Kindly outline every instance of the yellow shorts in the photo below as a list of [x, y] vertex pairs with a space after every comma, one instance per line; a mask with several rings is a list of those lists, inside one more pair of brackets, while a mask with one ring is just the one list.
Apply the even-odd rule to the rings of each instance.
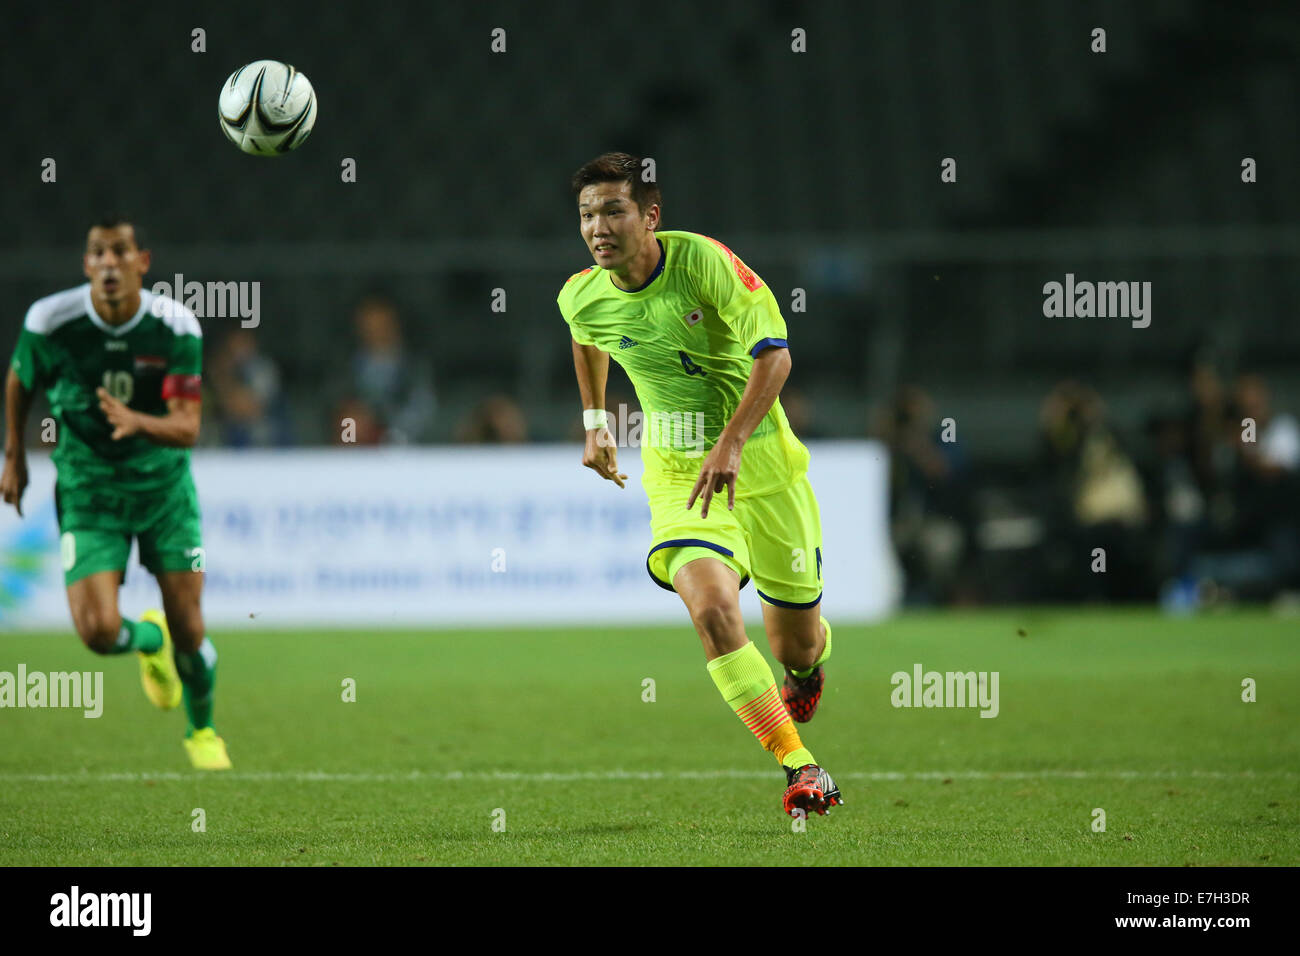
[[806, 474], [802, 474], [786, 487], [772, 494], [737, 498], [734, 510], [728, 511], [726, 492], [712, 497], [708, 519], [702, 519], [699, 498], [689, 512], [685, 506], [691, 487], [679, 484], [648, 489], [653, 543], [647, 558], [647, 571], [656, 583], [670, 591], [675, 573], [688, 562], [704, 556], [720, 559], [740, 575], [742, 589], [752, 577], [761, 600], [776, 606], [799, 609], [817, 606], [822, 596], [821, 566], [822, 560], [820, 516], [816, 499]]

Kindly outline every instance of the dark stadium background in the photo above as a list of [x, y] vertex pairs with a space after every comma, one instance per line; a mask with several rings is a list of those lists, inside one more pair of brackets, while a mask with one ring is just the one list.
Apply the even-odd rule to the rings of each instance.
[[[233, 320], [205, 321], [205, 368], [257, 380], [263, 406], [248, 422], [218, 388], [208, 394], [203, 443], [323, 445], [337, 440], [339, 416], [365, 406], [352, 381], [357, 306], [369, 297], [391, 300], [417, 388], [408, 441], [573, 440], [579, 410], [566, 331], [553, 300], [563, 280], [591, 262], [579, 240], [567, 176], [607, 148], [655, 158], [667, 227], [702, 232], [729, 244], [770, 284], [786, 312], [795, 364], [784, 402], [802, 437], [884, 437], [895, 451], [894, 511], [911, 603], [1089, 599], [1215, 602], [1225, 597], [1272, 599], [1297, 587], [1296, 470], [1261, 479], [1230, 438], [1260, 375], [1276, 413], [1300, 414], [1300, 191], [1299, 187], [1300, 17], [1288, 4], [1194, 2], [988, 3], [912, 0], [895, 3], [578, 4], [377, 4], [65, 5], [7, 10], [2, 76], [8, 116], [0, 160], [6, 228], [0, 236], [0, 346], [7, 355], [31, 300], [80, 282], [79, 258], [87, 224], [101, 211], [124, 211], [142, 227], [156, 258], [149, 279], [261, 281], [261, 325], [241, 343], [262, 358], [231, 359]], [[299, 153], [268, 161], [239, 154], [217, 130], [217, 89], [235, 67], [262, 56], [290, 61], [312, 80], [321, 103], [315, 131]], [[1152, 325], [1136, 330], [1124, 319], [1045, 319], [1041, 287], [1070, 273], [1082, 280], [1151, 282]], [[1074, 507], [1084, 438], [1100, 436], [1118, 473], [1138, 475], [1141, 516], [1081, 525]], [[1106, 544], [1119, 573], [1091, 579], [1066, 570], [1063, 557], [1082, 539]], [[400, 437], [375, 409], [370, 437]], [[357, 183], [339, 181], [343, 157], [357, 160]], [[633, 399], [615, 371], [609, 404]], [[57, 184], [39, 181], [44, 157], [57, 160]], [[1106, 29], [1107, 53], [1090, 52], [1092, 28]], [[943, 158], [957, 159], [957, 182], [939, 181]], [[792, 29], [806, 30], [808, 53], [791, 53]], [[1224, 578], [1207, 589], [1195, 567], [1215, 567]], [[957, 442], [937, 441], [942, 419], [954, 419]], [[193, 28], [205, 29], [207, 53], [190, 52]], [[1258, 182], [1242, 183], [1242, 158], [1255, 159]], [[807, 312], [789, 310], [792, 289], [806, 290]], [[495, 27], [506, 29], [506, 53], [489, 51]], [[495, 288], [508, 294], [505, 313], [491, 311]]]

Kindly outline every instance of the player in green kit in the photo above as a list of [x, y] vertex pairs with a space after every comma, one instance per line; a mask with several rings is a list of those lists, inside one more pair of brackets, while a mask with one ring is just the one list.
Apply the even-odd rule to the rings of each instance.
[[[785, 812], [822, 813], [844, 802], [837, 787], [803, 744], [792, 720], [807, 721], [817, 709], [831, 646], [831, 629], [821, 614], [821, 531], [817, 503], [806, 475], [808, 452], [792, 432], [777, 397], [791, 367], [784, 320], [769, 289], [738, 257], [716, 240], [686, 231], [659, 231], [661, 199], [657, 184], [642, 180], [642, 160], [624, 153], [606, 153], [581, 168], [572, 179], [583, 240], [597, 263], [568, 279], [556, 300], [572, 335], [574, 360], [587, 430], [583, 464], [624, 488], [603, 406], [610, 355], [626, 370], [638, 396], [647, 427], [642, 441], [643, 481], [650, 503], [652, 540], [646, 566], [654, 582], [679, 594], [702, 641], [709, 672], [724, 699], [786, 771]], [[769, 665], [745, 634], [738, 591], [752, 579], [763, 603], [764, 625], [773, 654], [787, 672], [779, 694]], [[709, 506], [725, 489], [726, 509]]]
[[[200, 428], [201, 329], [195, 315], [175, 301], [141, 289], [151, 259], [130, 221], [111, 216], [90, 228], [83, 264], [89, 283], [39, 299], [27, 312], [7, 377], [5, 458], [0, 494], [19, 511], [28, 476], [23, 437], [34, 390], [45, 390], [56, 424], [56, 507], [61, 535], [61, 554], [71, 616], [85, 646], [100, 654], [138, 653], [144, 690], [156, 707], [173, 709], [184, 699], [190, 726], [184, 744], [193, 766], [200, 769], [229, 769], [227, 748], [211, 724], [217, 653], [205, 634], [200, 604], [203, 581], [199, 507], [188, 460]], [[158, 580], [164, 607], [131, 620], [119, 614], [118, 596], [133, 538], [138, 541], [140, 561]]]

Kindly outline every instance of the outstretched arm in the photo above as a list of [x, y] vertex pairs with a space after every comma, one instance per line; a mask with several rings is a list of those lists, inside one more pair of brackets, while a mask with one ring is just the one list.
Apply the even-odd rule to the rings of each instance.
[[[573, 352], [575, 370], [584, 411], [604, 408], [606, 386], [609, 364], [609, 354], [593, 346], [587, 346], [573, 341]], [[619, 473], [616, 458], [616, 445], [606, 426], [586, 430], [583, 465], [592, 469], [606, 479], [614, 481], [620, 488], [625, 487], [626, 474]]]
[[5, 413], [6, 427], [3, 471], [0, 475], [0, 496], [6, 504], [13, 504], [21, 518], [21, 499], [28, 482], [28, 475], [24, 439], [26, 422], [32, 401], [32, 393], [24, 387], [16, 372], [11, 367], [7, 375], [5, 391]]
[[117, 440], [138, 434], [160, 445], [172, 447], [193, 447], [198, 439], [201, 417], [201, 403], [195, 399], [176, 397], [167, 399], [168, 413], [161, 416], [148, 415], [134, 410], [115, 398], [105, 389], [101, 387], [96, 390], [101, 410], [114, 429], [112, 439]]

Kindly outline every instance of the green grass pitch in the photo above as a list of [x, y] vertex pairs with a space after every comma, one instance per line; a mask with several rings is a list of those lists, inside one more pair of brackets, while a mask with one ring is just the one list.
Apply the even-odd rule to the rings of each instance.
[[[838, 779], [848, 804], [797, 832], [779, 808], [785, 778], [717, 695], [690, 627], [432, 632], [302, 632], [243, 628], [213, 633], [220, 654], [216, 724], [230, 746], [233, 773], [191, 772], [181, 746], [184, 715], [153, 710], [141, 692], [135, 658], [95, 658], [69, 633], [0, 636], [0, 670], [104, 670], [105, 706], [99, 720], [68, 710], [0, 709], [0, 865], [589, 865], [964, 865], [1296, 865], [1300, 858], [1300, 626], [1254, 611], [1173, 621], [1148, 611], [1062, 609], [909, 614], [876, 626], [838, 626], [821, 711], [802, 731], [806, 744]], [[999, 671], [1000, 715], [988, 720], [974, 710], [891, 707], [890, 674], [918, 663], [928, 670]], [[1255, 679], [1257, 702], [1242, 702], [1242, 680]], [[1106, 811], [1106, 831], [1093, 832], [1094, 807]], [[356, 702], [342, 701], [344, 679], [355, 679]], [[654, 679], [655, 701], [643, 701], [644, 679]], [[194, 831], [196, 807], [203, 809], [206, 831]], [[750, 632], [767, 654], [760, 628]]]

